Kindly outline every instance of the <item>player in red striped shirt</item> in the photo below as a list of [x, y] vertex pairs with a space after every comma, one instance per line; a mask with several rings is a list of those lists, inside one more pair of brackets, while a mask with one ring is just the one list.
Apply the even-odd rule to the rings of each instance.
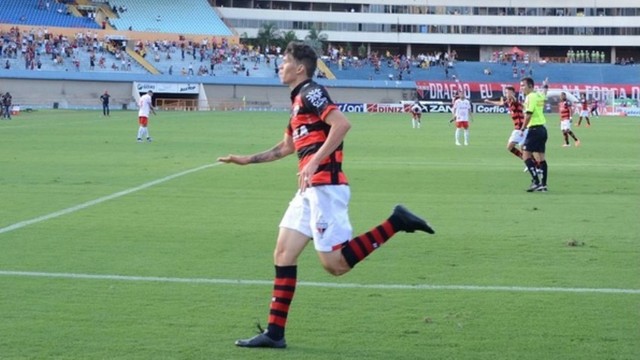
[[495, 105], [502, 106], [508, 106], [510, 115], [513, 122], [514, 128], [509, 138], [507, 146], [507, 150], [518, 158], [522, 159], [522, 153], [519, 148], [523, 143], [526, 137], [527, 129], [523, 129], [524, 120], [523, 105], [518, 100], [516, 96], [515, 88], [511, 86], [505, 87], [505, 94], [506, 98], [501, 98], [500, 101], [492, 101], [485, 98], [485, 102]]
[[572, 104], [567, 98], [565, 92], [561, 92], [560, 97], [559, 107], [561, 126], [561, 131], [562, 131], [565, 143], [564, 142], [563, 147], [570, 147], [569, 139], [570, 135], [573, 139], [576, 147], [580, 146], [580, 142], [573, 132], [571, 128], [572, 114]]
[[286, 348], [285, 327], [290, 305], [294, 295], [297, 281], [297, 259], [311, 239], [321, 262], [326, 271], [336, 276], [346, 273], [399, 231], [412, 232], [416, 230], [435, 233], [426, 222], [400, 205], [396, 206], [390, 217], [366, 233], [353, 237], [348, 212], [350, 189], [342, 169], [343, 153], [343, 140], [350, 127], [350, 123], [330, 98], [325, 88], [312, 80], [317, 65], [317, 55], [311, 47], [302, 43], [292, 42], [287, 47], [279, 71], [280, 80], [291, 89], [291, 116], [282, 141], [269, 150], [252, 155], [230, 155], [217, 159], [222, 162], [242, 165], [274, 161], [295, 153], [298, 157], [298, 189], [282, 219], [274, 253], [275, 277], [267, 329], [253, 338], [238, 340], [235, 344], [241, 347]]
[[584, 118], [585, 119], [587, 124], [588, 125], [585, 126], [590, 127], [589, 110], [589, 106], [588, 102], [584, 93], [582, 93], [580, 98], [580, 102], [581, 110], [580, 115], [577, 126], [580, 126], [583, 119]]

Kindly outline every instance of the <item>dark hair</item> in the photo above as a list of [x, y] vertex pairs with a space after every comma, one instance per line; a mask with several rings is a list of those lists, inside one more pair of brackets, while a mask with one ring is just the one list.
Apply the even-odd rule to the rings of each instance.
[[525, 82], [526, 83], [528, 87], [533, 88], [534, 86], [534, 80], [530, 77], [526, 77], [521, 79], [521, 82]]
[[504, 88], [506, 89], [504, 90], [507, 90], [515, 92], [515, 88], [512, 86], [508, 86]]
[[317, 67], [317, 62], [318, 58], [316, 53], [314, 49], [310, 46], [304, 43], [300, 42], [290, 42], [287, 46], [285, 50], [285, 54], [289, 54], [291, 56], [299, 63], [303, 65], [306, 70], [306, 74], [309, 78], [313, 77]]

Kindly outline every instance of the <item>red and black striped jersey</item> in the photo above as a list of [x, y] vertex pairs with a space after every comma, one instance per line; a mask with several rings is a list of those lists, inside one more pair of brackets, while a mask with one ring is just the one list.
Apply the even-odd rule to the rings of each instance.
[[518, 100], [514, 99], [507, 99], [507, 103], [514, 127], [515, 130], [521, 130], [524, 124], [524, 120], [523, 105]]
[[588, 102], [586, 98], [583, 98], [579, 101], [581, 102], [582, 110], [588, 110]]
[[[330, 130], [330, 125], [324, 121], [331, 111], [339, 111], [338, 107], [334, 104], [325, 88], [310, 79], [296, 86], [291, 93], [291, 115], [286, 134], [292, 137], [299, 161], [298, 170], [302, 169], [325, 142]], [[348, 184], [347, 179], [342, 170], [343, 152], [342, 142], [328, 157], [322, 160], [316, 172], [311, 179], [311, 186], [326, 185]]]
[[568, 100], [564, 100], [566, 101], [561, 101], [559, 102], [559, 106], [560, 116], [561, 120], [569, 120], [571, 119], [572, 111], [572, 105], [570, 101]]

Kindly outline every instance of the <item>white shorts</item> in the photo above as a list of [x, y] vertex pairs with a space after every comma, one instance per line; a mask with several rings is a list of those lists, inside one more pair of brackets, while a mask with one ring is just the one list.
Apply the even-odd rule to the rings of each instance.
[[509, 143], [515, 143], [520, 146], [523, 144], [525, 139], [528, 132], [528, 128], [523, 131], [517, 130], [513, 130], [509, 138]]
[[589, 110], [581, 110], [580, 117], [589, 117]]
[[563, 131], [567, 130], [571, 130], [571, 121], [569, 120], [561, 120], [560, 127], [561, 130]]
[[350, 189], [348, 185], [327, 185], [307, 188], [304, 193], [298, 191], [290, 203], [281, 221], [279, 226], [297, 231], [313, 239], [316, 251], [329, 252], [339, 249], [343, 243], [352, 239], [352, 227], [350, 223], [348, 212], [348, 206], [350, 198]]

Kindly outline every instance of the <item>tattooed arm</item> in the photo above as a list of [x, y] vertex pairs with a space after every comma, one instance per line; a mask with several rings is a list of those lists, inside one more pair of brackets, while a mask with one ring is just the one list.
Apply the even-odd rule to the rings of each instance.
[[289, 135], [285, 134], [284, 139], [272, 148], [262, 152], [251, 155], [230, 155], [218, 158], [217, 160], [221, 162], [242, 165], [261, 163], [274, 161], [292, 154], [294, 151], [293, 139]]

